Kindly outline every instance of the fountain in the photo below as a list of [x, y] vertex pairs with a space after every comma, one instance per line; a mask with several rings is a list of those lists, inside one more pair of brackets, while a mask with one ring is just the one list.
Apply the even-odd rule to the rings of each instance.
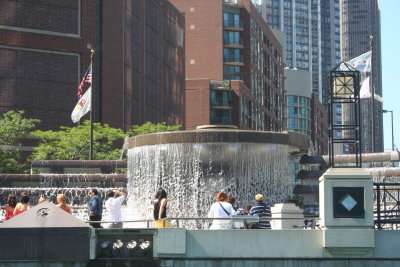
[[[218, 191], [223, 191], [234, 197], [239, 206], [253, 204], [256, 193], [263, 193], [266, 197], [266, 202], [271, 205], [286, 201], [290, 195], [289, 164], [290, 154], [305, 153], [308, 147], [307, 137], [301, 134], [284, 132], [269, 132], [220, 129], [213, 128], [191, 131], [161, 133], [132, 137], [127, 140], [128, 156], [128, 205], [132, 211], [132, 218], [152, 219], [151, 202], [158, 187], [162, 187], [167, 191], [169, 200], [168, 211], [168, 217], [206, 217], [209, 207], [215, 200], [215, 196]], [[185, 227], [192, 228], [191, 224]]]

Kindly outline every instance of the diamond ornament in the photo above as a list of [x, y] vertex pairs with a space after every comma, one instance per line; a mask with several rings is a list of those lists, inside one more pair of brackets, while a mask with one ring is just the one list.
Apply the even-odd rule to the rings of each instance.
[[345, 196], [341, 202], [340, 200], [340, 204], [344, 206], [349, 212], [358, 204], [350, 194], [349, 194]]

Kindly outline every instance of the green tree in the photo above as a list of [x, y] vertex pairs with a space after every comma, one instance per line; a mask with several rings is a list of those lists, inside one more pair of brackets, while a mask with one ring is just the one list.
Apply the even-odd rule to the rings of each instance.
[[41, 121], [37, 119], [30, 119], [24, 118], [24, 111], [9, 111], [0, 115], [0, 173], [19, 173], [24, 172], [25, 165], [22, 158], [22, 154], [19, 148], [21, 146], [20, 139], [28, 136], [32, 129]]
[[[86, 160], [89, 158], [90, 136], [90, 121], [85, 121], [83, 124], [72, 128], [62, 126], [59, 131], [35, 131], [32, 134], [43, 139], [36, 148], [32, 156], [33, 159], [64, 160]], [[122, 139], [125, 135], [121, 129], [113, 128], [106, 124], [102, 125], [99, 123], [93, 123], [93, 159], [100, 160], [113, 160], [118, 159], [121, 153], [121, 148], [115, 148], [115, 142], [120, 139]]]
[[180, 125], [175, 125], [169, 126], [164, 122], [156, 124], [154, 124], [150, 122], [146, 122], [145, 124], [138, 126], [140, 125], [133, 125], [131, 129], [128, 132], [128, 136], [133, 136], [145, 134], [160, 132], [179, 131], [181, 127]]

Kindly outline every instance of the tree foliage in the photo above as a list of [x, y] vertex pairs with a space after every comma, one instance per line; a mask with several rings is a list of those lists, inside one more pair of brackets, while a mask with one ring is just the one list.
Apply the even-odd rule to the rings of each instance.
[[[36, 150], [31, 157], [34, 159], [61, 160], [85, 160], [89, 159], [90, 138], [90, 121], [85, 121], [83, 124], [75, 127], [66, 127], [62, 126], [59, 131], [36, 131], [32, 133], [36, 136], [42, 138], [39, 145], [34, 149]], [[93, 159], [100, 160], [113, 160], [118, 159], [121, 153], [121, 149], [115, 147], [115, 142], [125, 136], [122, 130], [120, 129], [113, 128], [106, 124], [102, 125], [99, 123], [93, 123]]]
[[23, 172], [25, 166], [22, 161], [22, 154], [19, 148], [21, 146], [20, 139], [28, 136], [32, 129], [41, 121], [37, 119], [28, 119], [24, 117], [24, 111], [9, 111], [3, 114], [0, 114], [0, 146], [1, 144], [0, 153], [0, 173], [19, 173]]
[[156, 124], [154, 124], [150, 122], [146, 122], [145, 124], [138, 126], [140, 125], [133, 125], [131, 129], [128, 131], [128, 135], [131, 136], [160, 132], [179, 131], [181, 127], [180, 125], [175, 125], [169, 126], [164, 122]]

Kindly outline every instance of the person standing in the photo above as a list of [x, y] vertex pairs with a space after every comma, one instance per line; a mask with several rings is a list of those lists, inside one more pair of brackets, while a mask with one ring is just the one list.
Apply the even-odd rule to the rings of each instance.
[[155, 196], [153, 214], [154, 218], [156, 221], [156, 226], [159, 228], [166, 228], [170, 227], [170, 223], [167, 219], [166, 221], [167, 215], [167, 194], [165, 190], [161, 188], [156, 192]]
[[[97, 189], [93, 189], [89, 191], [90, 200], [88, 204], [88, 211], [89, 221], [101, 221], [102, 217], [102, 213], [103, 205], [102, 200], [98, 194], [98, 190]], [[97, 228], [101, 228], [101, 223], [89, 223], [92, 227]]]
[[271, 229], [271, 227], [270, 220], [261, 217], [265, 217], [271, 218], [271, 211], [270, 207], [266, 205], [263, 201], [264, 201], [264, 198], [262, 194], [257, 194], [255, 197], [256, 201], [255, 205], [250, 209], [250, 215], [257, 215], [262, 218], [260, 218], [259, 222], [254, 224], [253, 225], [252, 229]]
[[[216, 197], [216, 202], [211, 205], [208, 215], [209, 218], [229, 218], [235, 215], [237, 215], [237, 213], [233, 207], [229, 202], [227, 202], [228, 198], [227, 194], [223, 192], [219, 192]], [[209, 230], [226, 229], [232, 229], [233, 225], [232, 220], [213, 220]]]
[[118, 190], [110, 190], [107, 194], [108, 199], [105, 201], [105, 205], [107, 212], [108, 221], [112, 221], [114, 223], [107, 224], [107, 228], [123, 228], [121, 208], [122, 204], [126, 197], [126, 193], [123, 192]]

